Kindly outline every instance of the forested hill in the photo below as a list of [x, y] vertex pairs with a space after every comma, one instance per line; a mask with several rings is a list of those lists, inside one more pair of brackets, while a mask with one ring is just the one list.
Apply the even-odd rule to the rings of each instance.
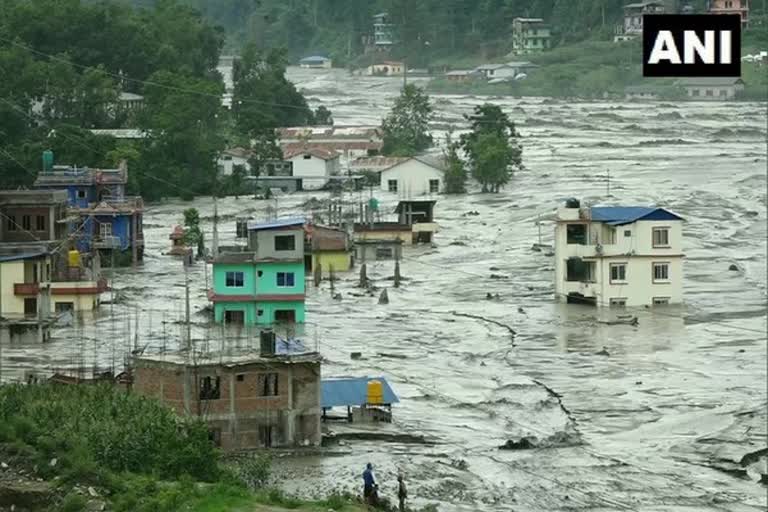
[[[244, 41], [254, 40], [263, 47], [284, 47], [293, 58], [309, 53], [326, 53], [342, 64], [362, 52], [362, 37], [371, 31], [371, 15], [386, 11], [396, 25], [398, 38], [403, 43], [394, 50], [422, 64], [429, 60], [448, 55], [498, 55], [510, 50], [511, 20], [516, 17], [541, 17], [552, 25], [556, 45], [588, 39], [609, 39], [622, 16], [623, 6], [632, 0], [182, 0], [200, 11], [213, 22], [225, 28], [227, 44], [237, 49]], [[705, 0], [692, 0], [685, 2], [697, 9], [704, 9]], [[159, 0], [123, 0], [139, 5], [151, 4]], [[669, 8], [674, 9], [685, 0], [666, 0]]]

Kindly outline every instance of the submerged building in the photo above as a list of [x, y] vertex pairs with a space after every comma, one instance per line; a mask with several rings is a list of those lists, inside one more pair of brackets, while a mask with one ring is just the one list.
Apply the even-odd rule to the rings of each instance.
[[100, 169], [62, 165], [53, 165], [53, 153], [48, 151], [43, 154], [43, 168], [34, 183], [34, 188], [40, 190], [66, 190], [70, 214], [78, 221], [70, 224], [70, 234], [76, 239], [77, 249], [83, 252], [99, 251], [104, 264], [110, 264], [113, 260], [118, 264], [124, 261], [138, 262], [143, 259], [144, 246], [143, 229], [143, 202], [141, 197], [127, 196], [125, 190], [128, 180], [127, 162], [122, 161], [117, 169]]
[[304, 219], [281, 219], [274, 221], [262, 223], [247, 222], [248, 246], [246, 251], [221, 253], [213, 260], [213, 289], [209, 291], [209, 298], [214, 305], [214, 318], [217, 323], [252, 325], [289, 324], [304, 323], [305, 282]]
[[132, 367], [132, 390], [138, 394], [155, 398], [174, 409], [178, 415], [200, 417], [208, 424], [210, 439], [224, 450], [234, 450], [291, 446], [319, 446], [321, 439], [321, 357], [319, 353], [308, 351], [299, 340], [279, 338], [272, 331], [261, 331], [261, 350], [230, 355], [224, 354], [198, 354], [187, 351], [134, 357]]
[[651, 207], [596, 206], [582, 208], [577, 200], [572, 199], [557, 210], [555, 234], [555, 296], [562, 301], [612, 307], [637, 306], [658, 306], [682, 302], [683, 276], [682, 217], [663, 208]]

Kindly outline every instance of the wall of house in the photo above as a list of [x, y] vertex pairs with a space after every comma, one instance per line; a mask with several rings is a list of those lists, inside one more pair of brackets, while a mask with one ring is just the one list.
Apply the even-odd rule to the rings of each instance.
[[[218, 429], [223, 450], [255, 448], [262, 444], [259, 427], [266, 425], [272, 426], [273, 446], [310, 445], [319, 445], [321, 440], [320, 423], [320, 362], [284, 363], [277, 360], [266, 363], [257, 363], [232, 367], [214, 366], [201, 366], [185, 371], [184, 366], [151, 362], [145, 363], [140, 361], [135, 362], [133, 390], [141, 395], [157, 398], [171, 407], [179, 414], [203, 415], [210, 428]], [[220, 378], [219, 399], [199, 400], [199, 388], [201, 380], [207, 376]], [[267, 373], [278, 373], [277, 396], [260, 396], [259, 375]]]
[[253, 325], [257, 323], [256, 308], [256, 302], [229, 302], [223, 301], [214, 303], [214, 318], [216, 323], [224, 323], [226, 311], [240, 311], [244, 312], [244, 321], [245, 325]]
[[359, 232], [355, 232], [354, 236], [356, 240], [394, 240], [398, 239], [402, 240], [403, 245], [412, 245], [412, 231], [410, 227], [404, 230], [400, 230], [396, 231], [392, 230], [382, 230]]
[[131, 237], [131, 215], [100, 215], [95, 217], [94, 232], [94, 236], [97, 240], [101, 238], [100, 224], [108, 223], [112, 225], [112, 234], [111, 236], [119, 238], [121, 250], [125, 250], [131, 247], [132, 238]]
[[[22, 242], [44, 240], [53, 240], [58, 239], [55, 224], [51, 230], [51, 224], [58, 218], [55, 214], [53, 207], [41, 207], [27, 206], [23, 207], [7, 206], [2, 208], [2, 241], [7, 242]], [[43, 217], [43, 229], [37, 229], [37, 216]], [[25, 216], [28, 220], [29, 224], [28, 228], [24, 228]], [[13, 223], [9, 217], [14, 218]]]
[[[257, 263], [255, 267], [256, 269], [256, 294], [301, 294], [305, 293], [305, 269], [303, 260], [296, 262], [266, 263]], [[290, 287], [282, 287], [277, 285], [277, 273], [294, 273], [294, 286]]]
[[[663, 298], [668, 298], [670, 304], [682, 302], [683, 288], [682, 257], [647, 256], [642, 257], [622, 258], [604, 258], [597, 265], [599, 282], [601, 283], [598, 301], [603, 306], [609, 305], [612, 298], [621, 298], [626, 299], [626, 306], [637, 306], [652, 305], [654, 297]], [[654, 282], [653, 275], [653, 263], [669, 263], [669, 280], [665, 282]], [[617, 263], [626, 263], [626, 282], [610, 282], [610, 266]]]
[[259, 325], [267, 325], [276, 323], [275, 314], [277, 311], [288, 310], [294, 311], [295, 319], [296, 323], [305, 323], [305, 305], [303, 301], [260, 301], [255, 303], [255, 323]]
[[[249, 231], [249, 249], [256, 252], [258, 259], [271, 258], [286, 260], [303, 260], [304, 254], [304, 235], [303, 230], [300, 226], [298, 229], [281, 229]], [[296, 236], [294, 251], [277, 251], [275, 248], [275, 237], [290, 235]]]
[[[696, 86], [694, 87], [686, 87], [688, 97], [698, 100], [715, 101], [719, 101], [725, 99], [732, 99], [736, 94], [737, 88], [733, 86]], [[711, 94], [707, 95], [709, 91]]]
[[351, 253], [344, 251], [325, 251], [313, 253], [313, 268], [317, 268], [318, 265], [321, 265], [322, 271], [324, 276], [328, 276], [331, 268], [336, 272], [348, 271], [351, 267], [351, 263], [352, 257]]
[[8, 316], [24, 316], [24, 297], [16, 296], [14, 292], [14, 284], [19, 283], [24, 283], [24, 260], [13, 261], [0, 263], [0, 314]]
[[307, 159], [301, 154], [290, 159], [293, 165], [293, 172], [294, 176], [317, 176], [317, 179], [303, 179], [302, 184], [302, 188], [306, 190], [320, 189], [326, 185], [328, 181], [325, 177], [330, 176], [338, 163], [338, 158], [327, 161], [310, 154], [306, 154], [311, 157]]
[[218, 158], [217, 164], [219, 168], [220, 174], [224, 176], [228, 176], [232, 175], [235, 166], [242, 166], [246, 172], [250, 172], [250, 165], [246, 158], [238, 157], [234, 156], [228, 157], [226, 155]]
[[98, 283], [94, 282], [57, 282], [51, 284], [51, 308], [53, 312], [57, 312], [57, 305], [60, 304], [64, 305], [71, 304], [74, 312], [83, 312], [92, 311], [98, 307], [99, 303], [99, 293], [56, 293], [55, 289], [70, 288], [74, 288], [78, 287], [98, 289]]
[[[256, 284], [255, 269], [253, 264], [223, 264], [217, 263], [213, 265], [213, 288], [215, 293], [221, 295], [252, 295], [256, 293]], [[243, 272], [243, 287], [226, 286], [226, 272], [236, 271]]]
[[397, 180], [397, 196], [409, 198], [429, 194], [429, 181], [436, 179], [439, 181], [438, 191], [442, 192], [444, 188], [444, 176], [443, 172], [417, 160], [411, 159], [384, 171], [380, 172], [380, 185], [382, 191], [389, 191], [389, 180]]

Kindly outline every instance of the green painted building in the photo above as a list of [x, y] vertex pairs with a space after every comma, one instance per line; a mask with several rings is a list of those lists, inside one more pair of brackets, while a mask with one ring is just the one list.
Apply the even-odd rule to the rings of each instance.
[[304, 219], [284, 219], [266, 223], [248, 223], [248, 252], [221, 253], [213, 262], [213, 289], [209, 291], [209, 298], [213, 302], [215, 319], [217, 323], [252, 325], [269, 325], [277, 323], [304, 323], [305, 317]]

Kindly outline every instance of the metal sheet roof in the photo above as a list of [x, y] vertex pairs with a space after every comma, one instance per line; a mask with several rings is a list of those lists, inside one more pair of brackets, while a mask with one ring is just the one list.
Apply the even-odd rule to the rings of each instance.
[[599, 207], [591, 207], [591, 217], [593, 221], [605, 222], [612, 225], [619, 225], [631, 223], [641, 220], [684, 220], [683, 218], [665, 209], [656, 207], [639, 207], [635, 206], [631, 207], [611, 206]]
[[247, 229], [251, 231], [289, 227], [300, 225], [302, 225], [306, 222], [304, 218], [287, 218], [283, 219], [279, 219], [272, 221], [260, 223], [253, 221], [247, 221]]
[[383, 404], [390, 404], [399, 402], [399, 400], [384, 377], [358, 377], [356, 378], [343, 378], [325, 379], [321, 381], [321, 407], [326, 408], [330, 408], [340, 406], [359, 406], [367, 404], [367, 390], [368, 382], [372, 380], [377, 380], [382, 383], [383, 393]]

